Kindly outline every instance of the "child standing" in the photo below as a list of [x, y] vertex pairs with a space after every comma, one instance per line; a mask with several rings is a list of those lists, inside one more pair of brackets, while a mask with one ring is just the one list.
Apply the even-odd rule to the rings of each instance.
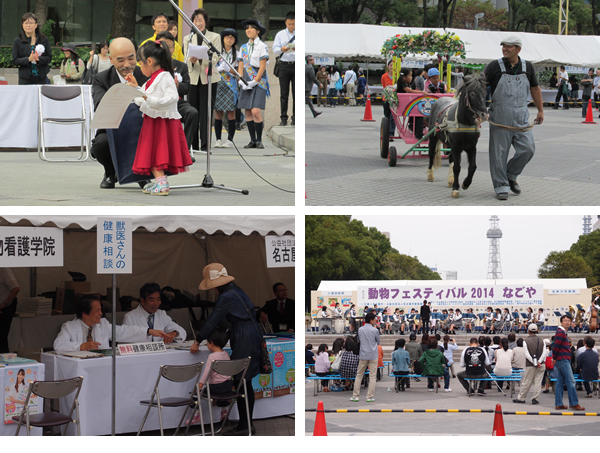
[[[221, 76], [217, 86], [217, 92], [215, 104], [215, 133], [216, 139], [215, 148], [226, 148], [233, 147], [233, 141], [235, 133], [235, 111], [238, 98], [238, 92], [236, 80], [232, 73], [230, 73], [230, 68], [223, 60], [233, 66], [237, 59], [236, 45], [238, 41], [238, 34], [236, 30], [229, 28], [221, 31], [222, 49], [223, 58], [219, 62], [217, 69]], [[224, 143], [221, 139], [223, 123], [227, 117], [228, 124], [228, 138]]]
[[256, 19], [241, 21], [249, 40], [246, 44], [242, 45], [238, 56], [239, 66], [238, 73], [243, 74], [243, 78], [248, 85], [239, 84], [242, 88], [238, 106], [240, 110], [245, 109], [247, 125], [251, 140], [244, 148], [264, 148], [262, 141], [263, 122], [261, 111], [265, 109], [267, 96], [270, 96], [266, 67], [269, 56], [268, 47], [260, 38], [266, 32], [266, 28]]
[[[187, 169], [192, 163], [183, 129], [179, 120], [181, 117], [177, 110], [178, 92], [175, 84], [170, 52], [167, 43], [160, 41], [148, 41], [138, 49], [137, 57], [143, 74], [150, 78], [141, 88], [144, 93], [143, 98], [136, 98], [134, 102], [139, 105], [144, 118], [132, 171], [137, 174], [148, 175], [152, 174], [155, 178], [155, 183], [146, 185], [142, 192], [154, 195], [168, 195], [170, 190], [165, 172], [176, 174]], [[133, 87], [138, 87], [136, 80], [131, 73], [126, 79], [129, 85]]]
[[[212, 362], [217, 361], [230, 360], [229, 354], [222, 349], [227, 344], [228, 338], [227, 332], [223, 329], [217, 328], [207, 337], [207, 349], [211, 352], [208, 357], [198, 384], [201, 393], [204, 386], [207, 382], [210, 384], [210, 395], [214, 395], [226, 393], [231, 391], [233, 386], [233, 382], [230, 376], [223, 376], [211, 370]], [[197, 423], [200, 419], [199, 413], [192, 418], [192, 424]], [[226, 408], [223, 408], [221, 414], [221, 421], [226, 414]]]

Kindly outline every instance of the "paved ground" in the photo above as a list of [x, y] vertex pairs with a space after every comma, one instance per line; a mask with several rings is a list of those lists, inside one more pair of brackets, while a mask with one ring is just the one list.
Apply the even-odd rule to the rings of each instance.
[[[217, 189], [193, 188], [173, 189], [171, 195], [160, 197], [143, 194], [137, 183], [118, 186], [113, 190], [99, 189], [103, 174], [103, 167], [95, 161], [50, 163], [41, 161], [35, 152], [0, 152], [0, 167], [11, 170], [5, 172], [5, 189], [0, 200], [0, 205], [35, 206], [73, 206], [77, 205], [96, 206], [133, 206], [144, 205], [167, 206], [265, 206], [270, 205], [293, 206], [295, 202], [295, 154], [293, 150], [289, 152], [279, 146], [285, 145], [293, 147], [295, 127], [273, 127], [269, 135], [273, 138], [264, 138], [265, 150], [243, 149], [248, 140], [248, 132], [244, 130], [236, 134], [236, 143], [242, 156], [257, 173], [271, 183], [290, 192], [279, 190], [266, 183], [249, 168], [234, 148], [226, 149], [214, 149], [210, 161], [211, 174], [215, 185], [221, 184], [229, 187], [249, 190], [249, 196]], [[188, 172], [168, 178], [171, 185], [201, 184], [207, 169], [206, 155], [196, 154], [196, 161]], [[59, 152], [52, 152], [49, 156], [53, 158], [66, 154]], [[74, 152], [65, 155], [74, 157]]]
[[[379, 157], [379, 131], [383, 108], [377, 104], [371, 109], [376, 122], [360, 122], [364, 115], [364, 108], [353, 107], [319, 108], [324, 113], [314, 120], [305, 106], [306, 136], [306, 168], [305, 178], [307, 195], [306, 206], [331, 205], [355, 206], [388, 205], [515, 206], [559, 206], [596, 205], [600, 195], [600, 158], [597, 151], [597, 141], [600, 125], [581, 124], [581, 109], [572, 109], [567, 111], [545, 108], [545, 123], [535, 127], [536, 154], [518, 180], [523, 192], [520, 196], [510, 194], [508, 202], [496, 200], [489, 172], [488, 148], [489, 134], [487, 122], [483, 127], [477, 154], [477, 171], [469, 191], [461, 191], [459, 199], [452, 199], [447, 183], [448, 164], [446, 159], [436, 173], [436, 183], [427, 183], [427, 158], [399, 160], [396, 167], [390, 168], [385, 160]], [[397, 138], [393, 144], [401, 155], [410, 147]], [[530, 108], [530, 122], [535, 118], [535, 108]], [[463, 169], [461, 180], [467, 175]], [[467, 158], [463, 152], [463, 162]]]
[[[502, 411], [555, 412], [554, 393], [541, 394], [538, 405], [531, 405], [531, 392], [528, 396], [526, 404], [514, 404], [508, 390], [506, 397], [495, 388], [486, 390], [486, 396], [469, 398], [457, 379], [451, 379], [450, 386], [453, 391], [446, 394], [441, 388], [439, 393], [428, 392], [426, 380], [411, 383], [411, 388], [403, 392], [395, 393], [393, 386], [393, 379], [386, 376], [376, 384], [375, 403], [366, 403], [366, 390], [362, 388], [359, 403], [350, 402], [351, 392], [339, 392], [319, 393], [317, 398], [313, 396], [313, 381], [305, 385], [305, 393], [306, 409], [317, 407], [318, 401], [324, 401], [324, 409], [495, 409], [496, 404], [501, 404]], [[427, 435], [446, 436], [467, 435], [491, 435], [493, 426], [494, 414], [458, 413], [325, 413], [328, 435], [409, 435], [414, 436]], [[594, 417], [513, 415], [503, 415], [504, 425], [507, 436], [535, 436], [596, 435], [599, 419]], [[596, 397], [587, 399], [584, 392], [578, 392], [580, 404], [586, 408], [586, 412], [600, 412], [600, 399]], [[305, 434], [312, 435], [315, 422], [315, 412], [306, 412]], [[568, 406], [568, 399], [565, 391], [564, 400]]]

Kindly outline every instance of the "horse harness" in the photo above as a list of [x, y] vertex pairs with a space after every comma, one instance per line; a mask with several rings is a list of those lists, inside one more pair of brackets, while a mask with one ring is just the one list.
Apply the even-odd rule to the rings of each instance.
[[[448, 144], [448, 133], [454, 133], [458, 132], [465, 133], [477, 133], [480, 137], [480, 125], [466, 125], [458, 122], [457, 118], [458, 106], [456, 102], [448, 106], [441, 111], [438, 117], [442, 119], [442, 121], [436, 124], [436, 131], [437, 131], [443, 134], [443, 142]], [[468, 109], [475, 113], [472, 109], [467, 99], [465, 103]], [[451, 106], [457, 106], [457, 108], [453, 111], [453, 118], [451, 117]]]

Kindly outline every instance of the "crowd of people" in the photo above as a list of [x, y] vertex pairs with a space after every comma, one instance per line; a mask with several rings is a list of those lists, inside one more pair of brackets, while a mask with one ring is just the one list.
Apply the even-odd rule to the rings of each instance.
[[[589, 336], [582, 339], [574, 346], [568, 338], [567, 331], [571, 324], [571, 317], [564, 314], [556, 334], [550, 339], [540, 339], [537, 324], [532, 322], [527, 326], [527, 336], [522, 338], [511, 332], [504, 337], [483, 335], [470, 338], [469, 345], [461, 351], [458, 367], [454, 360], [454, 354], [459, 348], [454, 339], [446, 335], [424, 333], [418, 342], [416, 333], [411, 331], [408, 342], [403, 338], [396, 339], [391, 358], [391, 365], [398, 392], [410, 388], [411, 382], [419, 382], [421, 377], [428, 377], [428, 391], [434, 392], [438, 377], [443, 379], [444, 392], [451, 392], [450, 383], [456, 377], [466, 392], [484, 396], [486, 387], [501, 392], [505, 384], [509, 390], [509, 382], [501, 379], [521, 372], [520, 388], [514, 403], [525, 403], [527, 394], [532, 391], [532, 404], [539, 404], [540, 393], [550, 393], [550, 385], [555, 381], [556, 409], [568, 409], [563, 403], [563, 388], [568, 390], [569, 407], [575, 410], [585, 410], [579, 405], [576, 390], [585, 390], [587, 399], [592, 397], [592, 381], [598, 380], [600, 363], [594, 339]], [[316, 355], [312, 352], [313, 344], [306, 344], [305, 363], [314, 366], [315, 374], [320, 377], [340, 374], [337, 380], [323, 380], [323, 391], [353, 391], [351, 401], [358, 401], [363, 375], [366, 369], [373, 370], [382, 369], [384, 356], [374, 313], [368, 313], [365, 319], [365, 325], [358, 330], [358, 335], [335, 339], [331, 350], [327, 344], [320, 344]], [[367, 402], [374, 401], [375, 381], [380, 379], [380, 372], [375, 379], [369, 378]], [[472, 378], [477, 383], [471, 391], [469, 382]], [[582, 382], [576, 385], [574, 377], [577, 373]], [[494, 373], [494, 380], [487, 379]], [[356, 348], [357, 340], [361, 347]]]
[[[64, 54], [58, 78], [65, 84], [92, 83], [95, 109], [108, 89], [117, 83], [127, 83], [144, 91], [144, 100], [137, 102], [146, 119], [140, 137], [141, 154], [144, 161], [132, 169], [134, 173], [148, 176], [148, 180], [140, 183], [144, 193], [155, 195], [169, 195], [170, 189], [165, 172], [175, 174], [187, 169], [193, 163], [193, 150], [207, 151], [214, 121], [216, 139], [213, 148], [232, 148], [235, 131], [246, 125], [251, 140], [244, 148], [264, 148], [262, 140], [264, 127], [263, 114], [270, 91], [267, 70], [270, 49], [261, 39], [267, 30], [257, 19], [250, 19], [240, 22], [246, 31], [248, 42], [238, 48], [238, 32], [229, 27], [218, 34], [209, 30], [210, 19], [205, 9], [197, 8], [190, 17], [194, 24], [221, 54], [215, 52], [212, 57], [213, 74], [208, 87], [208, 61], [188, 56], [190, 45], [201, 45], [201, 38], [193, 32], [183, 38], [183, 47], [177, 41], [178, 25], [163, 13], [157, 13], [150, 19], [154, 34], [137, 46], [135, 42], [120, 37], [99, 44], [86, 63], [80, 57], [74, 44], [64, 43], [61, 49]], [[39, 29], [35, 14], [27, 13], [22, 16], [21, 34], [14, 41], [12, 52], [13, 63], [19, 67], [19, 84], [48, 84], [52, 50], [48, 39]], [[286, 29], [278, 32], [272, 50], [278, 59], [281, 95], [281, 125], [286, 125], [288, 120], [288, 101], [290, 93], [294, 96], [295, 24], [295, 13], [291, 10], [285, 17]], [[117, 178], [105, 130], [98, 130], [92, 144], [91, 154], [103, 165], [105, 171], [100, 187], [104, 189], [114, 188]], [[172, 120], [182, 121], [185, 133]], [[227, 139], [222, 138], [223, 125], [227, 131]], [[240, 74], [245, 83], [238, 79], [232, 67]], [[151, 52], [148, 44], [156, 45], [157, 49]], [[296, 122], [292, 108], [292, 126]]]

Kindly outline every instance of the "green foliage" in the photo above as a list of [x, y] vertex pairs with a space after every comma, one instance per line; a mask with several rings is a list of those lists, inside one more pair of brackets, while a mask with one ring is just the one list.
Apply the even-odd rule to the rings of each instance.
[[452, 27], [457, 28], [463, 28], [468, 29], [474, 27], [474, 15], [480, 13], [484, 13], [484, 17], [478, 21], [478, 29], [496, 31], [502, 31], [507, 29], [508, 21], [507, 13], [505, 9], [496, 10], [491, 0], [483, 2], [476, 0], [459, 0], [456, 4]]
[[360, 220], [351, 220], [351, 216], [324, 215], [326, 216], [305, 216], [305, 258], [306, 262], [305, 275], [307, 291], [317, 289], [321, 280], [371, 280], [404, 279], [440, 280], [439, 274], [433, 272], [414, 258], [399, 254], [397, 250], [392, 248], [389, 239], [375, 228], [367, 228]]
[[382, 274], [386, 280], [441, 280], [441, 277], [438, 273], [431, 270], [426, 266], [419, 262], [416, 258], [401, 254], [397, 253], [389, 253], [384, 256], [382, 260], [383, 269], [382, 270]]
[[600, 284], [600, 230], [597, 230], [587, 235], [582, 235], [576, 243], [571, 246], [570, 251], [575, 254], [583, 258], [592, 270], [592, 276], [591, 283], [589, 282], [589, 286], [592, 286]]
[[53, 26], [56, 22], [51, 19], [48, 19], [41, 28], [41, 32], [48, 37], [49, 41], [52, 46], [55, 45], [54, 36], [53, 38], [52, 30]]
[[588, 286], [594, 286], [593, 270], [582, 257], [570, 251], [563, 251], [559, 252], [553, 251], [548, 256], [538, 271], [538, 278], [585, 278]]

